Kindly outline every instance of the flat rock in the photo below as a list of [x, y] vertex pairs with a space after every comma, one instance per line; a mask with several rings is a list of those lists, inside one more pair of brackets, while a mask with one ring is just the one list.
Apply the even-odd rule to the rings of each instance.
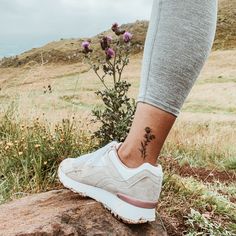
[[89, 198], [82, 198], [79, 195], [68, 190], [63, 189], [61, 190], [56, 190], [38, 194], [31, 195], [0, 206], [0, 235], [3, 236], [72, 236], [87, 235], [116, 235], [120, 236], [125, 235], [138, 235], [167, 236], [166, 232], [158, 216], [155, 222], [136, 225], [129, 225], [122, 222], [113, 217], [107, 209], [103, 208], [101, 204]]

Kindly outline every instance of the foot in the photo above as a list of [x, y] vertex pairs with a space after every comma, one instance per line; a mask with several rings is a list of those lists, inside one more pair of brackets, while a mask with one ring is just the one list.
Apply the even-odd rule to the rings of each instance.
[[128, 223], [143, 223], [155, 220], [155, 209], [161, 190], [162, 181], [163, 175], [161, 165], [153, 166], [148, 163], [145, 163], [136, 168], [127, 168], [120, 160], [117, 153], [120, 143], [112, 142], [93, 153], [82, 156], [78, 158], [70, 158], [63, 160], [59, 167], [58, 174], [60, 180], [64, 186], [84, 196], [90, 197], [101, 203], [113, 213], [117, 217]]

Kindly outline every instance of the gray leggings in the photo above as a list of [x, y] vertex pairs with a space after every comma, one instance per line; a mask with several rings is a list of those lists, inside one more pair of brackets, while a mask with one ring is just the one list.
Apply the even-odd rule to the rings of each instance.
[[140, 90], [137, 102], [143, 102], [152, 105], [172, 114], [178, 116], [181, 108], [204, 64], [210, 52], [212, 46], [216, 28], [217, 10], [217, 0], [154, 0], [144, 51]]

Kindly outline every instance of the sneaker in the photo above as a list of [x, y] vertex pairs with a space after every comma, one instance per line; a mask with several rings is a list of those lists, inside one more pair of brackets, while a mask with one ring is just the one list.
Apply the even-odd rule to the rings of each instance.
[[112, 142], [104, 147], [92, 153], [76, 158], [69, 158], [62, 161], [59, 167], [58, 173], [60, 181], [64, 186], [81, 195], [92, 198], [101, 203], [117, 217], [121, 219], [125, 222], [134, 224], [155, 221], [155, 210], [161, 190], [163, 176], [162, 167], [159, 165], [155, 167], [151, 164], [145, 163], [137, 168], [127, 168], [120, 160], [117, 153], [120, 144], [116, 142]]

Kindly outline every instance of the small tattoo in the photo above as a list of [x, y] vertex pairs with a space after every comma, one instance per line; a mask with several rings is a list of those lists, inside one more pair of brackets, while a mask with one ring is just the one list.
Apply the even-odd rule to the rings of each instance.
[[144, 160], [147, 156], [147, 147], [148, 143], [155, 139], [155, 135], [152, 134], [152, 132], [151, 128], [147, 127], [143, 130], [145, 130], [145, 135], [142, 137], [144, 137], [144, 141], [141, 141], [141, 148], [138, 150], [141, 152], [141, 156]]

